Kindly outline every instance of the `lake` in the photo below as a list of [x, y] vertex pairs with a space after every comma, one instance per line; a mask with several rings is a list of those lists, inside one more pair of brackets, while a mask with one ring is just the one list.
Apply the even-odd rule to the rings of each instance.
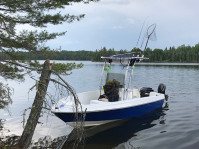
[[[159, 63], [141, 63], [134, 68], [133, 86], [137, 88], [146, 87], [151, 87], [157, 91], [158, 85], [163, 82], [166, 86], [166, 92], [169, 96], [162, 109], [135, 119], [131, 119], [113, 127], [108, 129], [104, 128], [98, 133], [87, 139], [84, 148], [89, 149], [107, 149], [111, 148], [118, 149], [135, 149], [139, 148], [146, 149], [159, 149], [157, 148], [166, 149], [176, 148], [185, 149], [198, 149], [199, 145], [199, 75], [199, 64]], [[22, 115], [25, 109], [31, 106], [34, 99], [35, 90], [29, 92], [29, 89], [35, 84], [35, 80], [31, 78], [27, 75], [24, 82], [17, 82], [8, 80], [7, 83], [14, 89], [13, 104], [9, 106], [8, 110], [0, 110], [0, 119], [5, 119], [2, 123], [3, 129], [0, 129], [0, 136], [16, 135], [20, 135], [23, 129], [22, 121], [23, 121]], [[88, 62], [86, 61], [83, 68], [79, 69], [73, 70], [71, 75], [67, 76], [64, 76], [65, 80], [74, 88], [77, 93], [87, 91], [99, 89], [100, 78], [102, 66], [103, 64], [99, 62]], [[36, 143], [39, 138], [43, 138], [48, 135], [50, 140], [69, 134], [71, 132], [72, 128], [64, 123], [53, 115], [44, 113], [45, 116], [40, 119], [40, 123], [37, 127], [33, 138]], [[55, 95], [56, 99], [62, 96], [57, 95], [59, 89], [50, 84], [48, 92]], [[122, 67], [118, 65], [113, 65], [111, 71], [120, 70], [122, 71]], [[33, 72], [32, 77], [38, 79], [40, 75]], [[63, 148], [67, 148], [66, 144]], [[67, 61], [60, 61], [65, 63]]]

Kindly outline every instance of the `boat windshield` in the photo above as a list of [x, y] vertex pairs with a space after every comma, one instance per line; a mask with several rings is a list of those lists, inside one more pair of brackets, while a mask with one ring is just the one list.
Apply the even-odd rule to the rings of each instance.
[[120, 88], [123, 88], [125, 83], [125, 74], [117, 73], [107, 73], [107, 75], [106, 82], [115, 80], [115, 81], [119, 82], [120, 86]]

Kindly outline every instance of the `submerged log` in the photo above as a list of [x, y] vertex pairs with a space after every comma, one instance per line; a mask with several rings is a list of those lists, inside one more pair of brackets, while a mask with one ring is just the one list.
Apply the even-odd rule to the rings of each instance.
[[18, 141], [17, 147], [21, 148], [22, 149], [26, 149], [31, 143], [31, 142], [34, 132], [35, 129], [39, 119], [43, 105], [47, 91], [48, 86], [50, 78], [52, 66], [52, 64], [50, 64], [49, 60], [47, 60], [44, 62], [43, 69], [41, 75], [40, 80], [38, 84], [38, 88], [36, 94], [33, 105], [32, 105], [30, 114], [28, 119], [21, 137], [20, 138], [19, 143]]

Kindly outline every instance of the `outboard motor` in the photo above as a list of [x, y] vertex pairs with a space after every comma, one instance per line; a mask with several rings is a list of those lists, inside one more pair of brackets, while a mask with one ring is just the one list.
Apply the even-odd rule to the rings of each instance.
[[166, 85], [165, 85], [162, 83], [160, 83], [158, 87], [158, 93], [166, 94], [165, 93], [166, 89]]
[[166, 85], [165, 85], [162, 83], [160, 83], [158, 87], [158, 93], [161, 93], [165, 95], [165, 100], [169, 100], [168, 99], [169, 96], [165, 94], [166, 89]]

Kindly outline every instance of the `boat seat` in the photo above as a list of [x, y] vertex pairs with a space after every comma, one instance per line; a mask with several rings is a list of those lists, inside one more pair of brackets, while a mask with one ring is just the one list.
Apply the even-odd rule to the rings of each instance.
[[157, 93], [155, 92], [150, 92], [149, 96], [157, 96]]
[[133, 98], [140, 98], [140, 93], [138, 89], [133, 89]]
[[92, 101], [91, 99], [90, 104], [97, 104], [108, 103], [105, 101], [93, 100]]

